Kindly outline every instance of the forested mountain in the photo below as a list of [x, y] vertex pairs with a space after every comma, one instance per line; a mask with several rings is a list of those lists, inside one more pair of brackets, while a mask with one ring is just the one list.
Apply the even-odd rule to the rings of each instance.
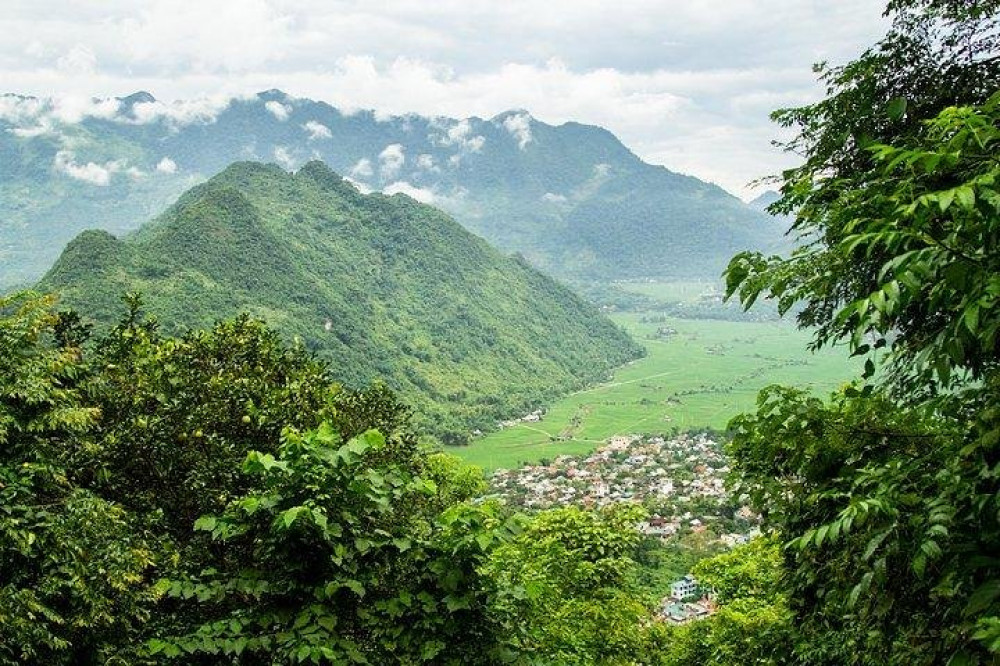
[[294, 98], [274, 89], [254, 96], [216, 102], [161, 103], [145, 92], [122, 98], [75, 103], [10, 95], [0, 96], [0, 287], [37, 280], [76, 232], [97, 227], [114, 233], [135, 228], [192, 186], [238, 160], [272, 161], [291, 169], [318, 158], [366, 189], [407, 193], [450, 212], [459, 222], [506, 252], [520, 252], [534, 266], [564, 278], [667, 277], [717, 277], [732, 254], [743, 249], [770, 250], [782, 243], [783, 224], [754, 210], [717, 186], [643, 162], [606, 129], [574, 123], [552, 126], [522, 111], [510, 111], [489, 119], [428, 118], [414, 115], [386, 118], [365, 111], [346, 113], [321, 102]]
[[85, 231], [72, 241], [38, 287], [62, 294], [63, 303], [104, 324], [118, 320], [123, 310], [121, 295], [137, 290], [168, 332], [209, 325], [219, 318], [246, 312], [263, 317], [280, 331], [331, 362], [340, 380], [358, 388], [384, 377], [413, 404], [430, 429], [439, 434], [468, 431], [471, 426], [488, 427], [500, 416], [514, 414], [556, 394], [606, 376], [610, 369], [639, 354], [639, 349], [624, 333], [571, 292], [518, 259], [505, 257], [441, 212], [403, 195], [363, 194], [320, 162], [311, 162], [292, 175], [277, 166], [238, 162], [189, 192], [153, 222], [121, 240], [104, 231]]

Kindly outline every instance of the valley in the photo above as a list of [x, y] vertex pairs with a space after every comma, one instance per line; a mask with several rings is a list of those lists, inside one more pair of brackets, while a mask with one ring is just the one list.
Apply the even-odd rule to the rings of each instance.
[[[790, 320], [739, 321], [661, 317], [658, 309], [613, 313], [610, 317], [645, 347], [648, 354], [617, 369], [610, 381], [577, 391], [549, 405], [539, 421], [520, 423], [473, 440], [471, 445], [448, 450], [488, 471], [561, 456], [587, 454], [612, 436], [645, 433], [666, 433], [705, 429], [724, 429], [731, 418], [754, 407], [759, 389], [772, 383], [807, 386], [818, 395], [827, 394], [857, 374], [861, 366], [835, 348], [812, 353], [806, 347], [810, 333], [798, 330]], [[628, 285], [626, 289], [653, 297], [651, 308], [675, 307], [696, 303], [714, 285], [704, 282], [647, 282]], [[658, 331], [675, 331], [664, 337]]]

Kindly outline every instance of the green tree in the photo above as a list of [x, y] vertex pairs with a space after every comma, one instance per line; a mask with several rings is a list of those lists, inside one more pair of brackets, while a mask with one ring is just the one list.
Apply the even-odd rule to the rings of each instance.
[[418, 456], [386, 456], [387, 440], [375, 430], [343, 442], [331, 425], [302, 434], [287, 429], [275, 455], [254, 451], [248, 455], [242, 471], [258, 481], [250, 492], [230, 502], [223, 514], [199, 518], [195, 528], [212, 535], [213, 567], [169, 584], [166, 591], [186, 613], [197, 625], [177, 638], [152, 641], [153, 652], [187, 660], [192, 655], [222, 655], [287, 663], [490, 663], [496, 637], [485, 615], [487, 597], [476, 572], [484, 553], [503, 532], [503, 523], [487, 508], [454, 503], [443, 513], [437, 512], [437, 483], [420, 475], [421, 462]]
[[620, 505], [597, 511], [586, 511], [575, 508], [556, 509], [540, 513], [527, 522], [520, 534], [496, 548], [483, 571], [495, 589], [491, 613], [501, 626], [508, 646], [525, 664], [632, 664], [641, 653], [645, 640], [641, 622], [648, 614], [632, 584], [635, 565], [631, 557], [639, 541], [636, 525], [645, 513], [639, 506]]
[[805, 155], [803, 165], [784, 174], [782, 195], [774, 210], [796, 213], [795, 227], [805, 244], [788, 258], [739, 254], [727, 270], [728, 290], [748, 305], [761, 295], [777, 299], [783, 312], [800, 305], [799, 323], [816, 328], [815, 346], [845, 341], [852, 354], [867, 355], [865, 385], [849, 387], [827, 403], [792, 389], [770, 388], [761, 394], [756, 414], [737, 418], [732, 448], [737, 491], [747, 493], [770, 526], [786, 539], [784, 566], [788, 598], [796, 617], [795, 662], [865, 664], [993, 663], [997, 659], [1000, 586], [997, 465], [1000, 461], [1000, 416], [998, 364], [1000, 319], [1000, 201], [997, 141], [1000, 137], [997, 2], [926, 1], [890, 3], [894, 28], [884, 40], [848, 66], [822, 70], [830, 95], [817, 105], [776, 113], [778, 121], [800, 129], [790, 146]]
[[775, 538], [762, 537], [729, 551], [701, 561], [692, 569], [700, 584], [713, 588], [719, 608], [712, 616], [680, 626], [672, 626], [657, 622], [651, 633], [649, 662], [666, 666], [729, 666], [782, 663], [790, 660], [792, 645], [791, 613], [783, 593], [780, 544]]
[[137, 643], [153, 595], [146, 579], [155, 562], [155, 539], [150, 539], [121, 507], [73, 485], [58, 461], [58, 453], [93, 427], [99, 411], [85, 401], [76, 383], [80, 373], [80, 350], [61, 335], [60, 317], [52, 311], [52, 299], [21, 294], [0, 298], [0, 663], [94, 664], [127, 657]]

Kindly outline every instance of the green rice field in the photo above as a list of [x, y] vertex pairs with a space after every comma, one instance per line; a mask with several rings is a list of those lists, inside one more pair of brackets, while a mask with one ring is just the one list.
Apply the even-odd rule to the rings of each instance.
[[[469, 446], [450, 450], [488, 471], [566, 454], [585, 454], [613, 435], [636, 433], [668, 433], [674, 429], [723, 428], [734, 415], [753, 409], [758, 391], [764, 386], [777, 383], [811, 388], [818, 394], [827, 394], [858, 373], [859, 366], [842, 348], [826, 349], [814, 354], [806, 349], [810, 333], [798, 330], [791, 322], [755, 322], [679, 319], [670, 318], [654, 322], [641, 322], [644, 313], [623, 313], [612, 317], [647, 346], [647, 356], [618, 369], [610, 382], [574, 393], [547, 407], [547, 412], [540, 422], [519, 424], [475, 440]], [[652, 294], [697, 292], [695, 287], [636, 285], [637, 289]]]

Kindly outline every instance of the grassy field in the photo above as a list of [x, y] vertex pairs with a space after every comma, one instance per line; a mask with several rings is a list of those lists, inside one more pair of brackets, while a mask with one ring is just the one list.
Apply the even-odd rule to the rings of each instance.
[[[487, 470], [513, 466], [563, 454], [584, 454], [615, 434], [665, 432], [705, 427], [723, 428], [734, 415], [754, 408], [757, 392], [764, 386], [777, 383], [808, 387], [823, 395], [857, 374], [858, 364], [848, 360], [843, 349], [825, 350], [814, 355], [805, 348], [810, 335], [785, 322], [768, 323], [675, 319], [654, 323], [641, 322], [643, 313], [626, 313], [612, 317], [647, 346], [648, 356], [619, 369], [610, 382], [572, 394], [550, 406], [541, 422], [520, 425], [491, 434], [453, 452]], [[668, 288], [650, 286], [639, 288], [662, 295]], [[657, 336], [657, 329], [671, 329], [675, 332]], [[685, 289], [671, 286], [674, 293]]]

